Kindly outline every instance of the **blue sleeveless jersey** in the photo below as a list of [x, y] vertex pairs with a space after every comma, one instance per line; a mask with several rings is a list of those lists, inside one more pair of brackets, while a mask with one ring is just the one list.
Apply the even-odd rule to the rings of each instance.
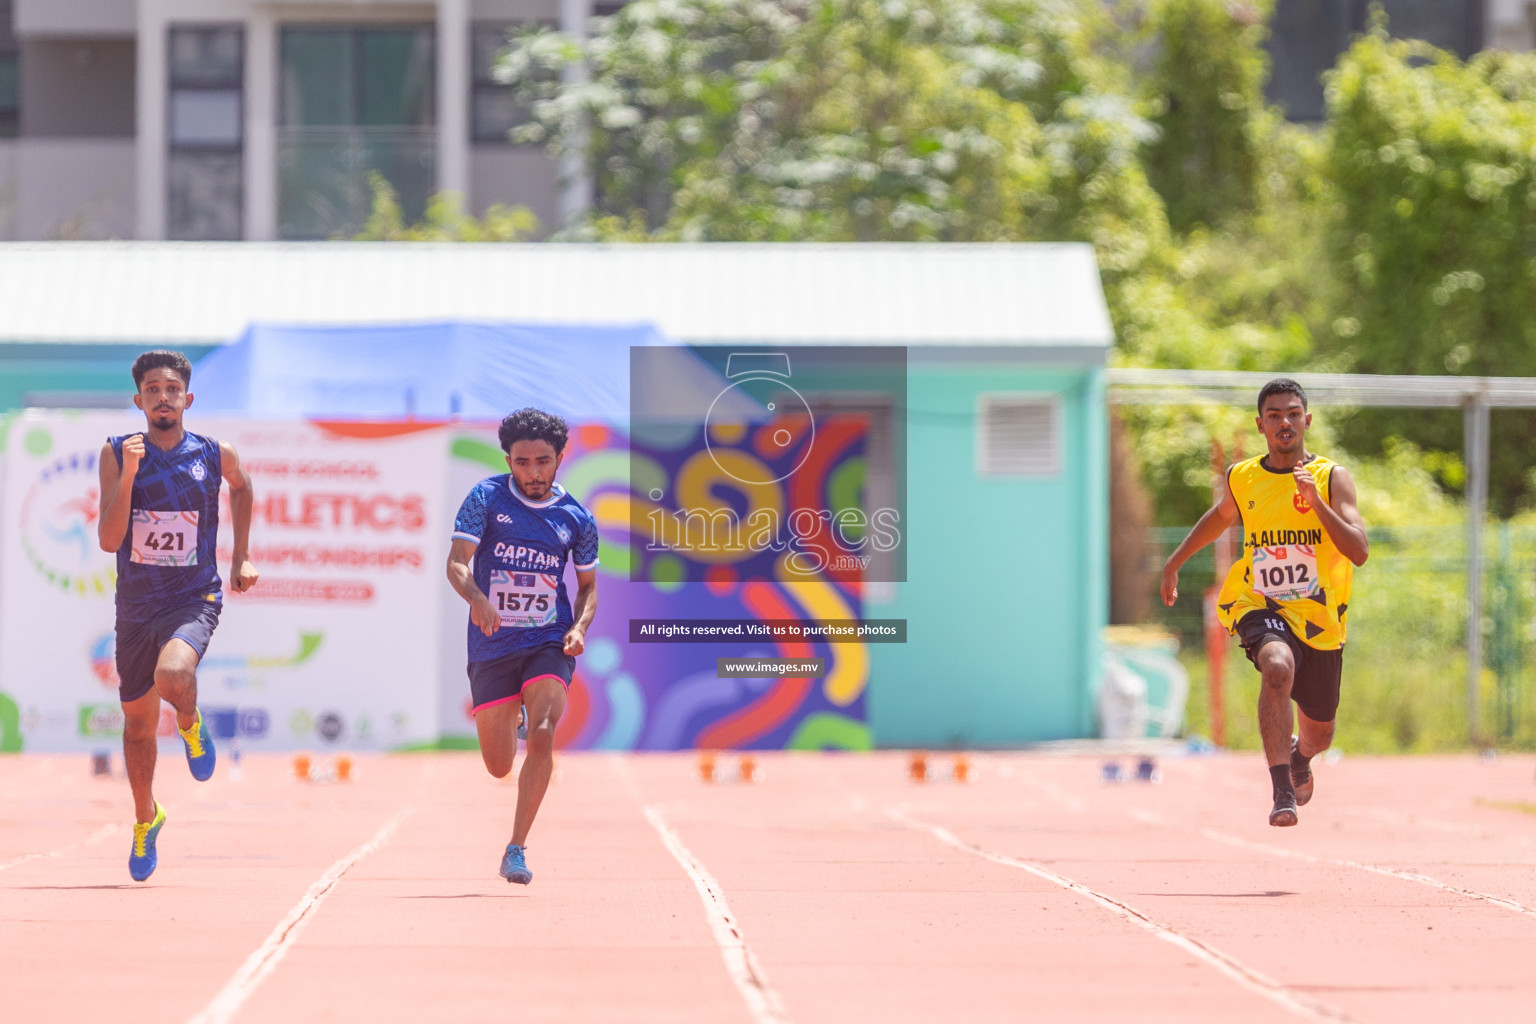
[[[221, 471], [221, 453], [218, 441], [186, 431], [180, 446], [165, 452], [146, 441], [146, 451], [132, 485], [130, 525], [117, 555], [117, 618], [132, 622], [147, 621], [160, 611], [199, 598], [218, 605], [222, 602], [221, 581], [217, 571], [216, 557]], [[131, 434], [108, 438], [121, 469], [123, 462], [123, 443]]]
[[482, 662], [547, 643], [560, 643], [575, 620], [563, 577], [568, 559], [582, 572], [598, 565], [598, 534], [592, 514], [556, 483], [550, 498], [534, 503], [517, 492], [509, 474], [484, 479], [469, 492], [456, 517], [453, 537], [476, 542], [473, 579], [498, 610], [503, 624], [488, 638], [471, 620], [468, 625], [468, 663]]

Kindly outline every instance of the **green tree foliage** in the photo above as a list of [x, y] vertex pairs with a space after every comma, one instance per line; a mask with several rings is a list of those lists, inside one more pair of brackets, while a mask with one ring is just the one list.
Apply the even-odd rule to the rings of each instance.
[[[653, 237], [708, 240], [957, 240], [1088, 239], [1098, 244], [1106, 271], [1117, 274], [1138, 268], [1167, 234], [1161, 208], [1142, 171], [1138, 153], [1151, 134], [1117, 77], [1123, 69], [1094, 48], [1110, 26], [1096, 5], [1058, 0], [781, 0], [638, 0], [607, 21], [584, 46], [547, 30], [521, 38], [501, 67], [535, 117], [518, 137], [584, 153], [598, 188], [598, 216], [587, 230], [633, 229], [637, 210]], [[575, 85], [557, 82], [549, 72], [585, 56], [591, 79]]]
[[369, 177], [374, 199], [372, 209], [362, 231], [352, 240], [367, 241], [429, 241], [506, 242], [525, 241], [538, 232], [538, 218], [528, 208], [493, 204], [481, 219], [464, 212], [459, 196], [449, 193], [437, 193], [430, 198], [421, 221], [406, 225], [396, 192], [382, 176], [376, 173]]
[[[1121, 365], [1250, 370], [1535, 373], [1531, 174], [1536, 58], [1483, 55], [1469, 62], [1373, 33], [1350, 49], [1330, 82], [1330, 121], [1320, 133], [1289, 126], [1263, 102], [1265, 20], [1273, 0], [1155, 0], [1145, 5], [1073, 0], [635, 0], [579, 41], [545, 29], [520, 36], [498, 68], [533, 117], [515, 136], [582, 159], [596, 184], [596, 210], [566, 237], [623, 240], [861, 241], [1086, 240], [1095, 243], [1120, 344], [1113, 358]], [[1210, 440], [1252, 436], [1248, 409], [1143, 409], [1125, 411], [1160, 522], [1188, 524], [1209, 501]], [[1408, 417], [1340, 420], [1332, 409], [1321, 416], [1360, 452], [1386, 452], [1386, 438], [1400, 433], [1429, 450], [1460, 451], [1460, 418]], [[1514, 465], [1529, 428], [1496, 415], [1503, 509], [1526, 484]]]
[[[1356, 41], [1329, 79], [1325, 169], [1334, 193], [1331, 221], [1332, 255], [1348, 296], [1326, 344], [1358, 371], [1378, 373], [1536, 375], [1536, 58], [1529, 55], [1481, 54], [1465, 62], [1425, 44], [1390, 40], [1380, 29]], [[1529, 444], [1536, 432], [1536, 416], [1508, 412], [1494, 416], [1492, 484], [1495, 507], [1508, 515], [1528, 490]], [[1374, 412], [1356, 417], [1353, 432], [1368, 446], [1399, 434], [1428, 447], [1457, 450], [1462, 442], [1461, 417]]]
[[1158, 137], [1146, 153], [1148, 176], [1166, 204], [1171, 226], [1185, 232], [1200, 224], [1217, 226], [1230, 215], [1257, 210], [1265, 140], [1273, 133], [1275, 115], [1265, 107], [1263, 89], [1269, 62], [1261, 44], [1267, 32], [1264, 22], [1270, 3], [1234, 3], [1229, 0], [1156, 0], [1151, 7], [1150, 26], [1157, 54], [1147, 90]]

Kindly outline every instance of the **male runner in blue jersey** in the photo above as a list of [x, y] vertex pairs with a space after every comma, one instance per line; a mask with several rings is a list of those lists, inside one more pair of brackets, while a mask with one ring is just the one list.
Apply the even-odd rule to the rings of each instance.
[[148, 430], [109, 438], [99, 456], [100, 495], [99, 542], [103, 550], [117, 553], [116, 663], [125, 718], [123, 740], [125, 763], [137, 814], [128, 868], [134, 880], [145, 881], [157, 865], [156, 840], [167, 816], [152, 794], [161, 701], [172, 704], [192, 775], [201, 782], [213, 774], [216, 753], [197, 706], [196, 671], [218, 621], [223, 597], [216, 562], [220, 480], [229, 483], [233, 533], [231, 588], [248, 591], [259, 575], [247, 556], [253, 497], [250, 480], [232, 445], [185, 431], [182, 416], [192, 403], [190, 362], [180, 352], [152, 351], [140, 355], [133, 364], [134, 404], [145, 413]]
[[[498, 873], [509, 882], [528, 884], [532, 876], [525, 859], [526, 839], [551, 777], [555, 729], [565, 707], [567, 690], [597, 605], [598, 536], [592, 514], [554, 482], [569, 435], [563, 419], [527, 407], [511, 413], [500, 424], [499, 439], [511, 473], [481, 480], [470, 492], [457, 514], [447, 568], [449, 582], [470, 606], [467, 664], [480, 749], [488, 772], [500, 779], [513, 768], [520, 705], [526, 714], [527, 748], [521, 773], [512, 834]], [[578, 588], [573, 611], [563, 578], [568, 558], [574, 561]]]

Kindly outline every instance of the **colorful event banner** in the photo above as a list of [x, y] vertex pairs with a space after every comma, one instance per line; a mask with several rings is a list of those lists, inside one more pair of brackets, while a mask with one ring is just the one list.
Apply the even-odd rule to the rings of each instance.
[[[705, 644], [630, 643], [630, 619], [854, 619], [862, 613], [856, 578], [847, 570], [789, 581], [775, 559], [754, 551], [712, 552], [698, 574], [679, 560], [700, 555], [671, 548], [658, 557], [649, 538], [652, 489], [670, 490], [675, 467], [646, 448], [637, 448], [633, 457], [646, 460], [644, 496], [632, 493], [631, 446], [624, 436], [600, 424], [575, 428], [557, 479], [594, 513], [600, 531], [599, 606], [556, 738], [561, 746], [579, 749], [865, 749], [871, 745], [864, 704], [869, 672], [868, 644], [755, 640]], [[455, 429], [449, 478], [454, 492], [463, 496], [478, 479], [507, 470], [492, 425]], [[755, 656], [825, 659], [826, 675], [820, 678], [718, 678], [717, 658]], [[847, 482], [863, 452], [858, 426], [833, 424], [850, 435], [836, 457], [816, 468], [820, 483], [802, 478], [795, 486], [814, 489]], [[467, 612], [460, 600], [445, 612], [444, 676], [463, 673]], [[466, 684], [444, 690], [443, 724], [448, 735], [472, 736]], [[727, 474], [696, 463], [687, 470], [690, 493], [723, 495], [737, 485]]]
[[[200, 419], [187, 418], [194, 431], [233, 443], [256, 483], [251, 553], [262, 580], [247, 596], [226, 592], [221, 622], [199, 671], [199, 701], [216, 735], [248, 749], [324, 748], [376, 749], [436, 741], [440, 602], [443, 598], [445, 431], [442, 427]], [[0, 564], [0, 695], [14, 707], [21, 741], [29, 751], [114, 748], [122, 726], [114, 658], [114, 556], [100, 550], [97, 540], [100, 454], [105, 437], [144, 428], [139, 412], [76, 414], [33, 411], [12, 420], [7, 431]], [[230, 540], [227, 487], [222, 494], [219, 570], [227, 578]]]
[[[278, 422], [196, 417], [188, 427], [234, 444], [253, 477], [257, 499], [250, 547], [262, 581], [249, 595], [226, 594], [223, 618], [199, 673], [200, 702], [217, 735], [246, 749], [390, 749], [441, 742], [464, 745], [474, 738], [464, 663], [467, 608], [446, 582], [444, 569], [454, 511], [476, 480], [507, 471], [492, 424]], [[603, 425], [576, 425], [558, 479], [596, 515], [600, 533], [599, 607], [556, 740], [577, 749], [786, 748], [865, 748], [871, 745], [864, 704], [869, 672], [868, 643], [783, 639], [679, 644], [629, 642], [629, 619], [841, 620], [861, 617], [857, 574], [787, 579], [772, 559], [711, 560], [695, 584], [695, 570], [646, 549], [646, 500], [631, 493], [631, 451], [625, 436]], [[105, 437], [143, 428], [142, 414], [29, 411], [11, 420], [5, 435], [0, 542], [0, 750], [115, 749], [121, 727], [114, 657], [115, 559], [97, 546], [98, 459]], [[826, 674], [816, 678], [718, 678], [717, 658], [819, 658]], [[853, 430], [835, 457], [795, 486], [848, 488], [863, 451]], [[226, 490], [219, 553], [220, 575], [228, 574], [229, 541]], [[692, 479], [687, 486], [719, 494], [731, 481]], [[650, 454], [659, 474], [669, 474], [668, 459]]]

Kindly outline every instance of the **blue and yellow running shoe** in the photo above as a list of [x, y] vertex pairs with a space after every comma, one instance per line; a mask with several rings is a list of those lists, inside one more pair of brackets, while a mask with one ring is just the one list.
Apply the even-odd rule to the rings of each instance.
[[531, 882], [532, 874], [525, 862], [525, 847], [509, 843], [501, 863], [499, 874], [509, 882], [526, 885]]
[[199, 708], [196, 712], [196, 720], [192, 728], [184, 731], [177, 728], [185, 746], [187, 760], [191, 774], [198, 781], [207, 781], [214, 772], [216, 757], [215, 749]]
[[157, 865], [156, 840], [159, 832], [166, 821], [166, 814], [162, 806], [156, 802], [156, 812], [154, 820], [150, 823], [133, 823], [133, 841], [129, 861], [130, 876], [136, 881], [144, 881], [153, 873]]
[[528, 718], [526, 705], [520, 705], [520, 721], [516, 733], [518, 739], [526, 741], [528, 737]]

